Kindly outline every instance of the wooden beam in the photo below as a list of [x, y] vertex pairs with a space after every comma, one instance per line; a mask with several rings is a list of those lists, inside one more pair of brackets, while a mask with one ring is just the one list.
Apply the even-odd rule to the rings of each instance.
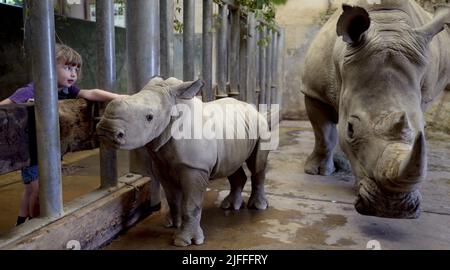
[[28, 120], [30, 115], [34, 115], [32, 106], [24, 104], [12, 105], [0, 106], [0, 174], [6, 173], [11, 171], [15, 171], [28, 165], [30, 161], [29, 146], [29, 130], [35, 128], [29, 126], [30, 121]]
[[[36, 146], [34, 108], [34, 104], [14, 104], [12, 105], [0, 106], [0, 174], [3, 174], [20, 169], [36, 162]], [[94, 104], [83, 99], [75, 99], [71, 100], [59, 100], [60, 137], [61, 145], [61, 155], [72, 152], [97, 148], [99, 144], [95, 134], [95, 122], [93, 116], [93, 108]]]
[[79, 244], [79, 248], [83, 250], [99, 249], [110, 242], [122, 231], [129, 228], [156, 210], [150, 207], [150, 178], [132, 175], [132, 180], [126, 180], [130, 176], [125, 176], [119, 179], [119, 186], [108, 190], [99, 190], [78, 199], [64, 209], [66, 215], [58, 219], [52, 220], [47, 220], [43, 218], [36, 218], [18, 227], [13, 228], [9, 233], [0, 237], [0, 250], [59, 250], [68, 249], [68, 244], [74, 243], [73, 248]]

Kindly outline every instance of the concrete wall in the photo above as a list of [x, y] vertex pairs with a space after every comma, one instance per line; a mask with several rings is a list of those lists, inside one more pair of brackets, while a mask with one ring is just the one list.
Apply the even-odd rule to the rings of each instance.
[[331, 1], [327, 0], [290, 0], [284, 5], [277, 7], [276, 20], [281, 27], [285, 28], [286, 33], [285, 76], [285, 87], [283, 95], [282, 116], [285, 119], [307, 119], [304, 102], [304, 96], [300, 91], [302, 87], [301, 76], [303, 65], [305, 55], [313, 39], [319, 30], [323, 22], [323, 18], [332, 7]]
[[[285, 119], [298, 119], [307, 120], [304, 103], [304, 97], [300, 91], [303, 86], [301, 80], [301, 74], [303, 69], [304, 59], [308, 49], [311, 43], [323, 24], [342, 2], [342, 0], [288, 0], [286, 5], [278, 6], [277, 11], [276, 20], [278, 24], [286, 29], [285, 75], [285, 91], [283, 94], [282, 117]], [[449, 2], [449, 0], [415, 0], [432, 13], [434, 4]]]

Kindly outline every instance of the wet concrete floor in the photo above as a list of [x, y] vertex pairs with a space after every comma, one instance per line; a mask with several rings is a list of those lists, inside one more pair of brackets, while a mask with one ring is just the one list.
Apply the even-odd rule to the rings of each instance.
[[[303, 163], [313, 147], [314, 137], [309, 122], [287, 121], [281, 123], [280, 134], [280, 147], [270, 154], [266, 186], [269, 208], [263, 211], [250, 210], [245, 208], [239, 211], [223, 210], [219, 208], [221, 200], [227, 195], [229, 187], [227, 179], [219, 179], [211, 182], [205, 197], [201, 223], [205, 236], [204, 245], [181, 248], [193, 250], [212, 249], [366, 249], [370, 240], [377, 240], [382, 249], [450, 249], [450, 135], [435, 133], [428, 134], [429, 160], [428, 178], [421, 188], [423, 199], [421, 218], [414, 220], [399, 220], [370, 217], [360, 215], [352, 208], [355, 197], [354, 182], [351, 174], [339, 173], [329, 177], [305, 175], [303, 171]], [[132, 228], [115, 239], [105, 249], [113, 250], [128, 249], [181, 249], [171, 245], [174, 229], [164, 228], [164, 217], [168, 210], [164, 204], [162, 210], [145, 219]], [[98, 151], [87, 151], [66, 156], [66, 174], [63, 178], [64, 202], [68, 201], [99, 186]], [[0, 233], [8, 229], [16, 220], [20, 192], [23, 188], [17, 173], [0, 176]], [[243, 196], [245, 201], [249, 198], [250, 184], [248, 180]], [[125, 173], [127, 167], [125, 162], [120, 162], [119, 172]], [[121, 153], [121, 159], [125, 160], [126, 154]]]

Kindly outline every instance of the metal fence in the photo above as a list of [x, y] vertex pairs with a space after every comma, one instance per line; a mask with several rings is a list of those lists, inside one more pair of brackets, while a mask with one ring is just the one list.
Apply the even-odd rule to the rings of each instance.
[[[217, 4], [210, 0], [203, 0], [203, 18], [202, 59], [201, 78], [206, 82], [202, 94], [203, 102], [225, 97], [234, 97], [252, 104], [279, 104], [282, 85], [282, 58], [284, 54], [284, 31], [278, 27], [269, 28], [266, 22], [239, 8], [235, 1], [227, 0]], [[56, 80], [54, 47], [55, 41], [53, 7], [53, 0], [25, 1], [25, 19], [26, 43], [34, 44], [30, 48], [36, 92], [36, 106], [39, 176], [41, 184], [41, 216], [46, 217], [55, 217], [63, 215], [60, 161], [59, 133], [57, 99], [55, 85]], [[174, 9], [174, 0], [126, 0], [128, 83], [129, 93], [138, 92], [154, 75], [173, 76], [174, 70], [174, 33], [173, 29]], [[96, 0], [97, 26], [97, 87], [111, 91], [115, 91], [114, 34], [114, 13], [112, 0]], [[183, 80], [195, 80], [194, 59], [194, 39], [195, 0], [183, 0]], [[115, 151], [100, 146], [101, 187], [105, 188], [117, 186], [117, 160]], [[142, 164], [142, 160], [148, 160], [145, 151], [137, 150], [130, 153], [130, 172], [144, 174], [150, 165]], [[217, 5], [220, 28], [213, 34], [214, 5]], [[155, 204], [159, 202], [159, 183], [154, 181], [152, 195]], [[257, 40], [269, 36], [271, 41], [265, 46], [257, 46]], [[213, 82], [213, 72], [216, 78]]]

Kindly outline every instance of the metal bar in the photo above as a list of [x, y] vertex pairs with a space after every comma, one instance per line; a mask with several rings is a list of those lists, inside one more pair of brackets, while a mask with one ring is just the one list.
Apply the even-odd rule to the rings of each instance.
[[91, 20], [90, 9], [89, 4], [89, 0], [84, 0], [83, 3], [84, 15], [84, 19], [87, 20]]
[[[258, 78], [260, 90], [259, 103], [262, 104], [266, 104], [266, 94], [265, 96], [266, 90], [266, 60], [267, 62], [266, 55], [267, 50], [265, 44], [266, 43], [260, 42], [259, 46], [259, 78]], [[266, 36], [266, 28], [265, 26], [260, 24], [260, 28], [259, 35], [260, 40], [264, 40]]]
[[[114, 16], [114, 5], [112, 1], [108, 0], [96, 0], [96, 26], [97, 48], [97, 87], [111, 92], [115, 92], [115, 84], [116, 80], [115, 69], [115, 39]], [[117, 185], [118, 181], [117, 164], [117, 151], [102, 144], [100, 146], [100, 166], [101, 188], [108, 188]], [[101, 107], [105, 107], [107, 105], [103, 103]]]
[[129, 93], [136, 93], [155, 75], [159, 75], [160, 32], [159, 29], [159, 0], [126, 0], [126, 6], [127, 10], [126, 14], [127, 36], [126, 34], [128, 70], [128, 83]]
[[161, 32], [160, 30], [161, 46], [161, 73], [160, 75], [166, 78], [174, 76], [174, 32], [173, 28], [174, 12], [174, 4], [173, 0], [160, 0], [160, 24]]
[[37, 145], [40, 186], [40, 215], [44, 217], [58, 217], [63, 215], [62, 188], [61, 181], [61, 159], [59, 131], [58, 97], [55, 50], [54, 17], [53, 0], [29, 1], [29, 11], [26, 16], [29, 21], [28, 25], [32, 25], [31, 34], [31, 54], [33, 69], [33, 79], [35, 90], [35, 106]]
[[[137, 92], [155, 75], [159, 75], [159, 54], [160, 50], [159, 15], [159, 0], [126, 0], [126, 17], [127, 33], [126, 38], [128, 73], [128, 92], [132, 94]], [[150, 160], [148, 152], [144, 147], [130, 152], [130, 172], [143, 175], [149, 175]], [[152, 179], [150, 199], [152, 208], [160, 205], [160, 185], [158, 179]]]
[[255, 66], [256, 54], [255, 49], [256, 43], [256, 39], [255, 32], [256, 34], [255, 23], [255, 14], [250, 12], [247, 16], [247, 23], [246, 54], [247, 61], [246, 66], [246, 92], [247, 90], [246, 98], [246, 102], [252, 104], [258, 103], [255, 100], [256, 71]]
[[183, 0], [183, 81], [191, 81], [195, 79], [195, 17], [195, 0]]
[[285, 30], [283, 29], [282, 28], [278, 35], [278, 87], [278, 94], [277, 98], [276, 103], [281, 105], [283, 101], [282, 102], [282, 98], [284, 90], [284, 81], [285, 83], [284, 74], [285, 53]]
[[272, 31], [269, 27], [268, 29], [267, 27], [266, 34], [270, 39], [268, 42], [266, 49], [266, 74], [265, 101], [269, 111], [270, 109], [271, 99], [271, 95], [272, 75], [272, 51], [273, 53], [272, 46]]
[[202, 44], [203, 42], [202, 51], [202, 78], [205, 83], [202, 92], [203, 101], [207, 102], [214, 100], [214, 94], [212, 90], [212, 64], [213, 42], [212, 24], [213, 8], [213, 4], [211, 0], [203, 0], [203, 15]]
[[272, 69], [271, 73], [272, 73], [271, 79], [272, 77], [271, 94], [271, 104], [276, 104], [277, 102], [278, 82], [278, 34], [276, 31], [272, 31]]
[[64, 16], [65, 16], [65, 0], [58, 0], [58, 10], [59, 15]]
[[23, 10], [24, 34], [23, 38], [24, 40], [24, 55], [23, 60], [25, 61], [26, 75], [26, 81], [32, 81], [32, 73], [31, 52], [32, 45], [31, 40], [31, 27], [30, 22], [27, 18], [27, 12], [29, 12], [30, 0], [24, 0], [23, 3]]
[[[238, 99], [242, 101], [246, 101], [247, 99], [247, 48], [246, 31], [240, 31], [239, 50], [239, 64], [237, 69], [239, 70], [239, 85], [238, 89], [239, 93]], [[245, 22], [241, 22], [241, 29], [246, 30], [247, 26]]]
[[227, 21], [227, 5], [219, 5], [220, 29], [219, 28], [218, 38], [217, 61], [217, 89], [216, 98], [222, 98], [228, 96], [226, 88], [227, 70], [227, 30], [228, 26]]
[[[235, 0], [222, 0], [218, 1], [229, 6], [229, 9], [239, 9], [239, 5], [237, 1]], [[265, 26], [271, 26], [275, 31], [279, 32], [281, 28], [279, 26], [275, 26], [272, 24], [267, 23], [263, 18], [259, 17], [257, 17], [256, 20], [256, 22], [261, 24]], [[241, 13], [245, 15], [248, 15], [248, 12], [245, 10], [241, 10]]]
[[255, 57], [254, 61], [255, 83], [254, 85], [255, 89], [255, 94], [254, 92], [255, 98], [255, 104], [258, 108], [259, 103], [259, 99], [261, 90], [259, 81], [260, 75], [260, 54], [258, 42], [260, 39], [260, 32], [256, 27], [256, 20], [255, 22], [255, 34], [254, 41], [255, 47], [254, 45]]
[[240, 20], [240, 9], [230, 9], [231, 21], [231, 43], [229, 59], [230, 67], [230, 90], [229, 95], [232, 97], [239, 96], [240, 94], [239, 84], [240, 80], [240, 62], [239, 58], [240, 52], [241, 29]]

